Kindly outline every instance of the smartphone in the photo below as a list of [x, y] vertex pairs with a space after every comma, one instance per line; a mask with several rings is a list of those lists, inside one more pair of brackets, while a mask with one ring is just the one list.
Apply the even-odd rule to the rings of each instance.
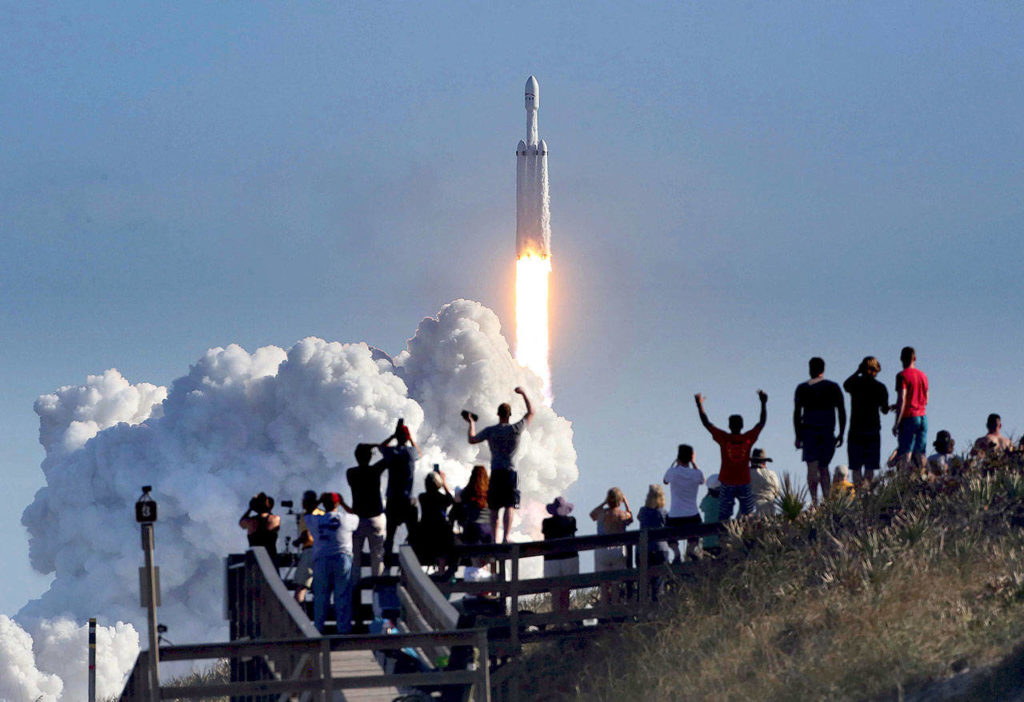
[[436, 473], [440, 473], [440, 468], [439, 464], [434, 464], [433, 469], [434, 472]]

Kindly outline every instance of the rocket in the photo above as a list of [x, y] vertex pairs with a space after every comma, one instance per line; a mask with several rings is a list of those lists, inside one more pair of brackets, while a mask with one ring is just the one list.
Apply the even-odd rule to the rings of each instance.
[[527, 119], [527, 139], [519, 141], [516, 151], [517, 159], [517, 212], [516, 257], [520, 258], [530, 253], [546, 258], [550, 257], [550, 219], [546, 143], [538, 138], [537, 116], [539, 104], [539, 87], [536, 78], [530, 75], [525, 87], [525, 104]]

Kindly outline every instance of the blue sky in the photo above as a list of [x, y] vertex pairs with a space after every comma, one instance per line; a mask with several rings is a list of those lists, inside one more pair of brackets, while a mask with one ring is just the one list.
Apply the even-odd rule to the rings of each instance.
[[1018, 376], [1024, 337], [1019, 256], [1022, 225], [1024, 7], [1000, 3], [735, 3], [691, 4], [551, 3], [342, 4], [72, 3], [33, 5], [0, 4], [0, 99], [4, 105], [0, 146], [0, 323], [6, 348], [0, 370], [0, 468], [6, 476], [0, 559], [14, 576], [0, 581], [0, 612], [12, 613], [46, 584], [30, 575], [20, 513], [43, 482], [33, 402], [38, 395], [114, 366], [133, 382], [170, 383], [211, 345], [289, 345], [309, 334], [400, 351], [420, 320], [457, 296], [478, 299], [496, 310], [510, 331], [516, 144], [523, 135], [522, 85], [530, 73], [541, 81], [540, 129], [550, 148], [553, 244], [553, 379], [557, 411], [573, 421], [582, 480], [568, 494], [584, 513], [615, 483], [637, 504], [667, 466], [678, 442], [692, 442], [707, 473], [716, 469], [717, 453], [698, 422], [691, 395], [703, 390], [713, 422], [739, 411], [754, 421], [758, 386], [771, 396], [764, 445], [780, 470], [802, 474], [791, 432], [792, 393], [813, 354], [826, 358], [829, 376], [841, 381], [865, 354], [878, 355], [890, 386], [902, 345], [913, 344], [932, 381], [931, 429], [949, 428], [961, 445], [982, 432], [986, 413], [1001, 412], [1007, 430], [1024, 432], [1024, 401]]

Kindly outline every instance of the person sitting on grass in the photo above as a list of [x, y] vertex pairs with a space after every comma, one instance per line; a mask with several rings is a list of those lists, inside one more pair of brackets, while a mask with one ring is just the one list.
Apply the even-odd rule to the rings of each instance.
[[[651, 484], [644, 505], [639, 511], [637, 516], [639, 524], [641, 530], [653, 530], [665, 528], [668, 524], [669, 516], [665, 509], [665, 497], [663, 488], [656, 484]], [[663, 540], [649, 540], [647, 550], [648, 567], [655, 567], [669, 562], [671, 554], [668, 543]], [[651, 599], [658, 602], [664, 579], [660, 576], [655, 576], [650, 579]]]
[[[574, 506], [560, 495], [551, 503], [547, 505], [546, 509], [550, 516], [542, 521], [542, 532], [545, 540], [573, 538], [576, 534], [577, 526], [575, 518], [570, 516]], [[579, 558], [576, 552], [544, 554], [544, 578], [579, 574]], [[568, 588], [552, 588], [552, 605], [555, 612], [568, 611], [570, 604], [570, 593]]]
[[776, 503], [781, 493], [782, 487], [780, 479], [777, 473], [767, 467], [767, 463], [772, 461], [761, 447], [753, 450], [751, 457], [751, 486], [754, 496], [756, 513], [760, 515], [773, 515], [776, 511]]
[[[700, 504], [704, 524], [714, 524], [719, 523], [720, 489], [720, 484], [717, 473], [709, 477], [706, 482], [707, 492]], [[703, 537], [702, 550], [715, 556], [720, 553], [719, 537], [716, 533]]]
[[853, 483], [849, 481], [848, 477], [849, 471], [847, 465], [837, 465], [834, 472], [832, 483], [830, 488], [829, 497], [835, 499], [841, 496], [848, 495], [853, 496], [855, 489]]
[[[624, 533], [629, 524], [633, 523], [633, 515], [629, 508], [627, 500], [619, 487], [609, 489], [605, 500], [590, 512], [590, 518], [596, 522], [598, 535]], [[594, 550], [595, 572], [605, 572], [627, 569], [625, 546], [611, 546]], [[617, 583], [602, 583], [601, 589], [605, 604], [611, 605], [619, 603], [619, 589]]]
[[952, 476], [960, 470], [960, 460], [954, 455], [955, 441], [948, 430], [940, 430], [937, 434], [933, 445], [936, 451], [928, 457], [927, 463], [930, 474], [935, 477]]
[[997, 456], [1014, 449], [1011, 439], [1001, 433], [1002, 424], [1000, 415], [992, 413], [988, 416], [986, 424], [987, 434], [979, 438], [975, 441], [970, 453], [971, 457], [983, 458], [987, 456]]

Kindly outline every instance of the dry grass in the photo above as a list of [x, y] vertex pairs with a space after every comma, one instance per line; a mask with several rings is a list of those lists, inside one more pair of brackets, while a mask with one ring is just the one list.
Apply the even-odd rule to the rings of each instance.
[[996, 664], [1024, 641], [1024, 477], [1021, 465], [1007, 461], [955, 479], [927, 483], [901, 476], [886, 479], [869, 494], [835, 501], [808, 512], [789, 508], [789, 515], [737, 524], [723, 541], [728, 545], [722, 558], [708, 563], [666, 603], [653, 621], [624, 626], [599, 639], [533, 650], [528, 661], [527, 697], [551, 699], [722, 699], [739, 700], [892, 699], [963, 669]]

